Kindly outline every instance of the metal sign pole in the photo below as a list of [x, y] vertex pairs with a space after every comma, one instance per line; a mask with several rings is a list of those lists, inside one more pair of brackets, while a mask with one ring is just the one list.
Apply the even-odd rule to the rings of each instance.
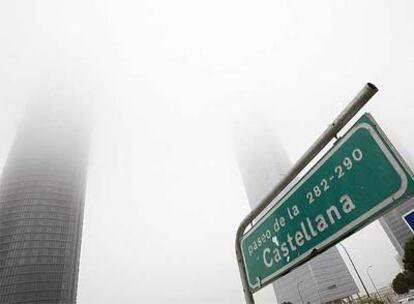
[[290, 184], [294, 179], [314, 158], [337, 134], [372, 97], [378, 90], [374, 84], [367, 83], [357, 95], [328, 127], [314, 143], [294, 165], [285, 176], [261, 202], [258, 206], [249, 213], [241, 222], [237, 230], [235, 244], [236, 253], [246, 304], [255, 304], [252, 292], [249, 289], [246, 271], [242, 255], [241, 240], [248, 225], [253, 224], [253, 222], [256, 218], [273, 200], [284, 188]]

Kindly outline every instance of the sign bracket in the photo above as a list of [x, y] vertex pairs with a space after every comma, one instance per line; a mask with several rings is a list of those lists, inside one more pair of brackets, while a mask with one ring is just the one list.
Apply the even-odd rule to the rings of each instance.
[[237, 230], [235, 244], [235, 248], [238, 265], [244, 293], [246, 304], [255, 304], [253, 294], [249, 289], [246, 269], [242, 255], [241, 241], [248, 225], [254, 226], [253, 222], [283, 189], [291, 183], [294, 179], [320, 152], [332, 139], [337, 138], [337, 134], [355, 115], [376, 93], [378, 90], [376, 86], [368, 82], [347, 106], [327, 128], [314, 143], [294, 165], [282, 179], [260, 203], [257, 207], [250, 212], [241, 222]]

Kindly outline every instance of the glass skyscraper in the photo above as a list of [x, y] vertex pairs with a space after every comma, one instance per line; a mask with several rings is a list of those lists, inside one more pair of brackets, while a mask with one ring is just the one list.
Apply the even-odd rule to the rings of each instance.
[[85, 191], [88, 145], [88, 131], [81, 115], [68, 104], [53, 102], [37, 102], [28, 106], [19, 128], [1, 176], [0, 185], [0, 303], [76, 303], [76, 298], [81, 238]]

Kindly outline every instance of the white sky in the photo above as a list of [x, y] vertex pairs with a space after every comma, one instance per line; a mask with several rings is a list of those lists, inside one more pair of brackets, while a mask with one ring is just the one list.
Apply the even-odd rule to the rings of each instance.
[[[103, 1], [28, 1], [2, 0], [0, 5], [0, 162], [3, 166], [25, 103], [32, 98], [53, 91], [71, 91], [80, 101], [93, 104], [94, 127], [85, 215], [78, 299], [79, 304], [134, 303], [241, 303], [243, 299], [234, 252], [234, 235], [238, 224], [249, 208], [231, 145], [230, 128], [239, 106], [246, 106], [262, 113], [274, 128], [292, 161], [298, 158], [368, 80], [381, 89], [367, 107], [407, 158], [413, 149], [412, 131], [414, 63], [414, 1], [237, 1], [233, 0], [207, 1]], [[373, 277], [379, 287], [388, 284], [398, 270], [393, 249], [376, 223], [344, 242], [369, 286], [364, 269], [371, 264]], [[267, 289], [257, 303], [268, 303], [272, 296]]]

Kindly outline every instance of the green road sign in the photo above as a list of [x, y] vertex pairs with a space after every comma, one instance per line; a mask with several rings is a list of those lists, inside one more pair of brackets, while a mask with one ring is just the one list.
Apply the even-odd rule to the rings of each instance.
[[314, 255], [332, 246], [340, 240], [367, 225], [388, 210], [396, 206], [401, 202], [414, 195], [414, 183], [412, 174], [369, 114], [365, 114], [357, 122], [303, 178], [266, 213], [242, 239], [242, 252], [248, 278], [249, 288], [253, 292], [283, 275], [295, 267], [308, 260]]

